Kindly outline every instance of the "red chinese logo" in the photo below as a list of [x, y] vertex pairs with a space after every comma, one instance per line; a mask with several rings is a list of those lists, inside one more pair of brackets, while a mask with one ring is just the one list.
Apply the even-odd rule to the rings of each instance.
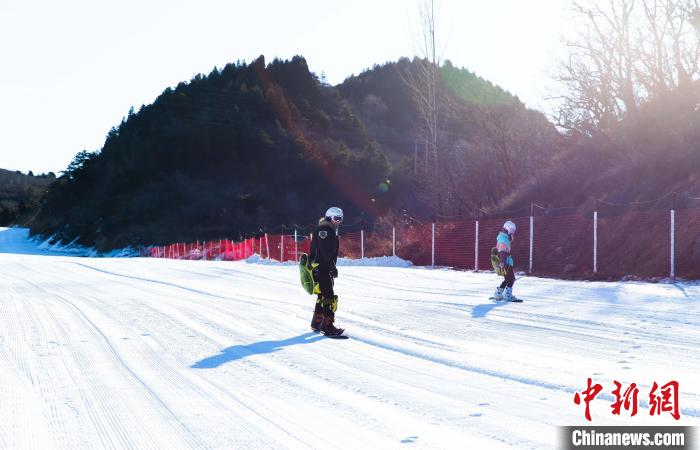
[[[669, 413], [676, 420], [680, 420], [679, 405], [679, 383], [676, 381], [671, 381], [660, 387], [655, 381], [653, 384], [649, 396], [650, 416], [659, 415], [665, 412]], [[612, 392], [616, 400], [611, 405], [612, 415], [619, 415], [623, 409], [630, 412], [630, 416], [635, 416], [638, 411], [638, 399], [639, 389], [636, 383], [632, 383], [623, 390], [623, 385], [614, 379], [615, 388]], [[604, 388], [598, 383], [593, 384], [593, 380], [588, 377], [586, 389], [580, 392], [576, 392], [574, 396], [574, 403], [578, 405], [585, 402], [585, 418], [591, 422], [590, 403]]]
[[[588, 421], [592, 421], [590, 414], [590, 403], [598, 394], [602, 390], [602, 386], [596, 383], [595, 385], [591, 386], [592, 382], [592, 378], [588, 378], [587, 383], [587, 389], [581, 392], [583, 395], [583, 400], [586, 406], [585, 409], [585, 416]], [[578, 406], [581, 402], [581, 398], [579, 393], [577, 392], [574, 397], [574, 401]]]
[[622, 384], [615, 380], [616, 389], [611, 392], [615, 395], [616, 401], [611, 406], [613, 415], [619, 415], [622, 407], [623, 408], [628, 411], [632, 408], [630, 416], [636, 415], [638, 406], [637, 397], [639, 390], [637, 387], [636, 383], [631, 383], [629, 387], [625, 391], [623, 395], [620, 396]]
[[678, 402], [679, 396], [679, 383], [675, 381], [672, 381], [660, 387], [661, 395], [656, 394], [658, 385], [655, 381], [649, 395], [650, 411], [650, 415], [659, 415], [663, 412], [670, 412], [672, 417], [676, 420], [680, 418]]

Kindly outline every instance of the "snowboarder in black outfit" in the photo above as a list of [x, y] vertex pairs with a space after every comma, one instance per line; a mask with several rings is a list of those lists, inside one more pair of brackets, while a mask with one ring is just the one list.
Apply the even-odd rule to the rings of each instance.
[[337, 207], [331, 207], [326, 212], [325, 216], [319, 220], [319, 224], [312, 237], [309, 254], [309, 262], [313, 270], [313, 276], [318, 285], [320, 292], [317, 299], [310, 327], [315, 331], [319, 331], [328, 336], [340, 336], [345, 329], [336, 328], [334, 324], [335, 313], [337, 309], [338, 299], [333, 290], [334, 280], [339, 274], [336, 266], [339, 248], [338, 229], [343, 220], [343, 211]]

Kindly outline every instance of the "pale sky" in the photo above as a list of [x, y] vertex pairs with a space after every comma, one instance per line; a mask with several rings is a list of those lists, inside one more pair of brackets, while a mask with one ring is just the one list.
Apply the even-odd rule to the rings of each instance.
[[[0, 0], [0, 168], [38, 173], [63, 171], [77, 152], [100, 150], [109, 129], [119, 124], [130, 108], [152, 103], [164, 89], [237, 60], [249, 62], [262, 54], [268, 63], [277, 56], [286, 59], [298, 54], [305, 57], [312, 71], [324, 74], [332, 85], [375, 65], [420, 53], [421, 29], [418, 0], [272, 0], [238, 1], [129, 0], [111, 1], [89, 0]], [[443, 59], [450, 59], [456, 67], [465, 67], [520, 97], [530, 108], [545, 109], [544, 97], [553, 86], [547, 75], [567, 25], [569, 0], [436, 0], [437, 38]]]

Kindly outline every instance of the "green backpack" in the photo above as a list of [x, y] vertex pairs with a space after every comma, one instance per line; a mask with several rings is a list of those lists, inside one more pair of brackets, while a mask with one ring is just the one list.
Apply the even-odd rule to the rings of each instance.
[[309, 294], [318, 294], [320, 290], [317, 283], [314, 281], [313, 274], [313, 269], [312, 264], [310, 264], [308, 255], [305, 252], [300, 255], [298, 266], [299, 266], [301, 284], [304, 290]]

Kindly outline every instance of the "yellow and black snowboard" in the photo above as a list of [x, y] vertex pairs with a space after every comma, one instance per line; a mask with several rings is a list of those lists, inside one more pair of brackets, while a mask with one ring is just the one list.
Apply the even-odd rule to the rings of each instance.
[[499, 267], [500, 262], [498, 254], [498, 250], [496, 246], [491, 249], [491, 262], [494, 270], [497, 275], [501, 276], [505, 276], [505, 268], [503, 268]]

